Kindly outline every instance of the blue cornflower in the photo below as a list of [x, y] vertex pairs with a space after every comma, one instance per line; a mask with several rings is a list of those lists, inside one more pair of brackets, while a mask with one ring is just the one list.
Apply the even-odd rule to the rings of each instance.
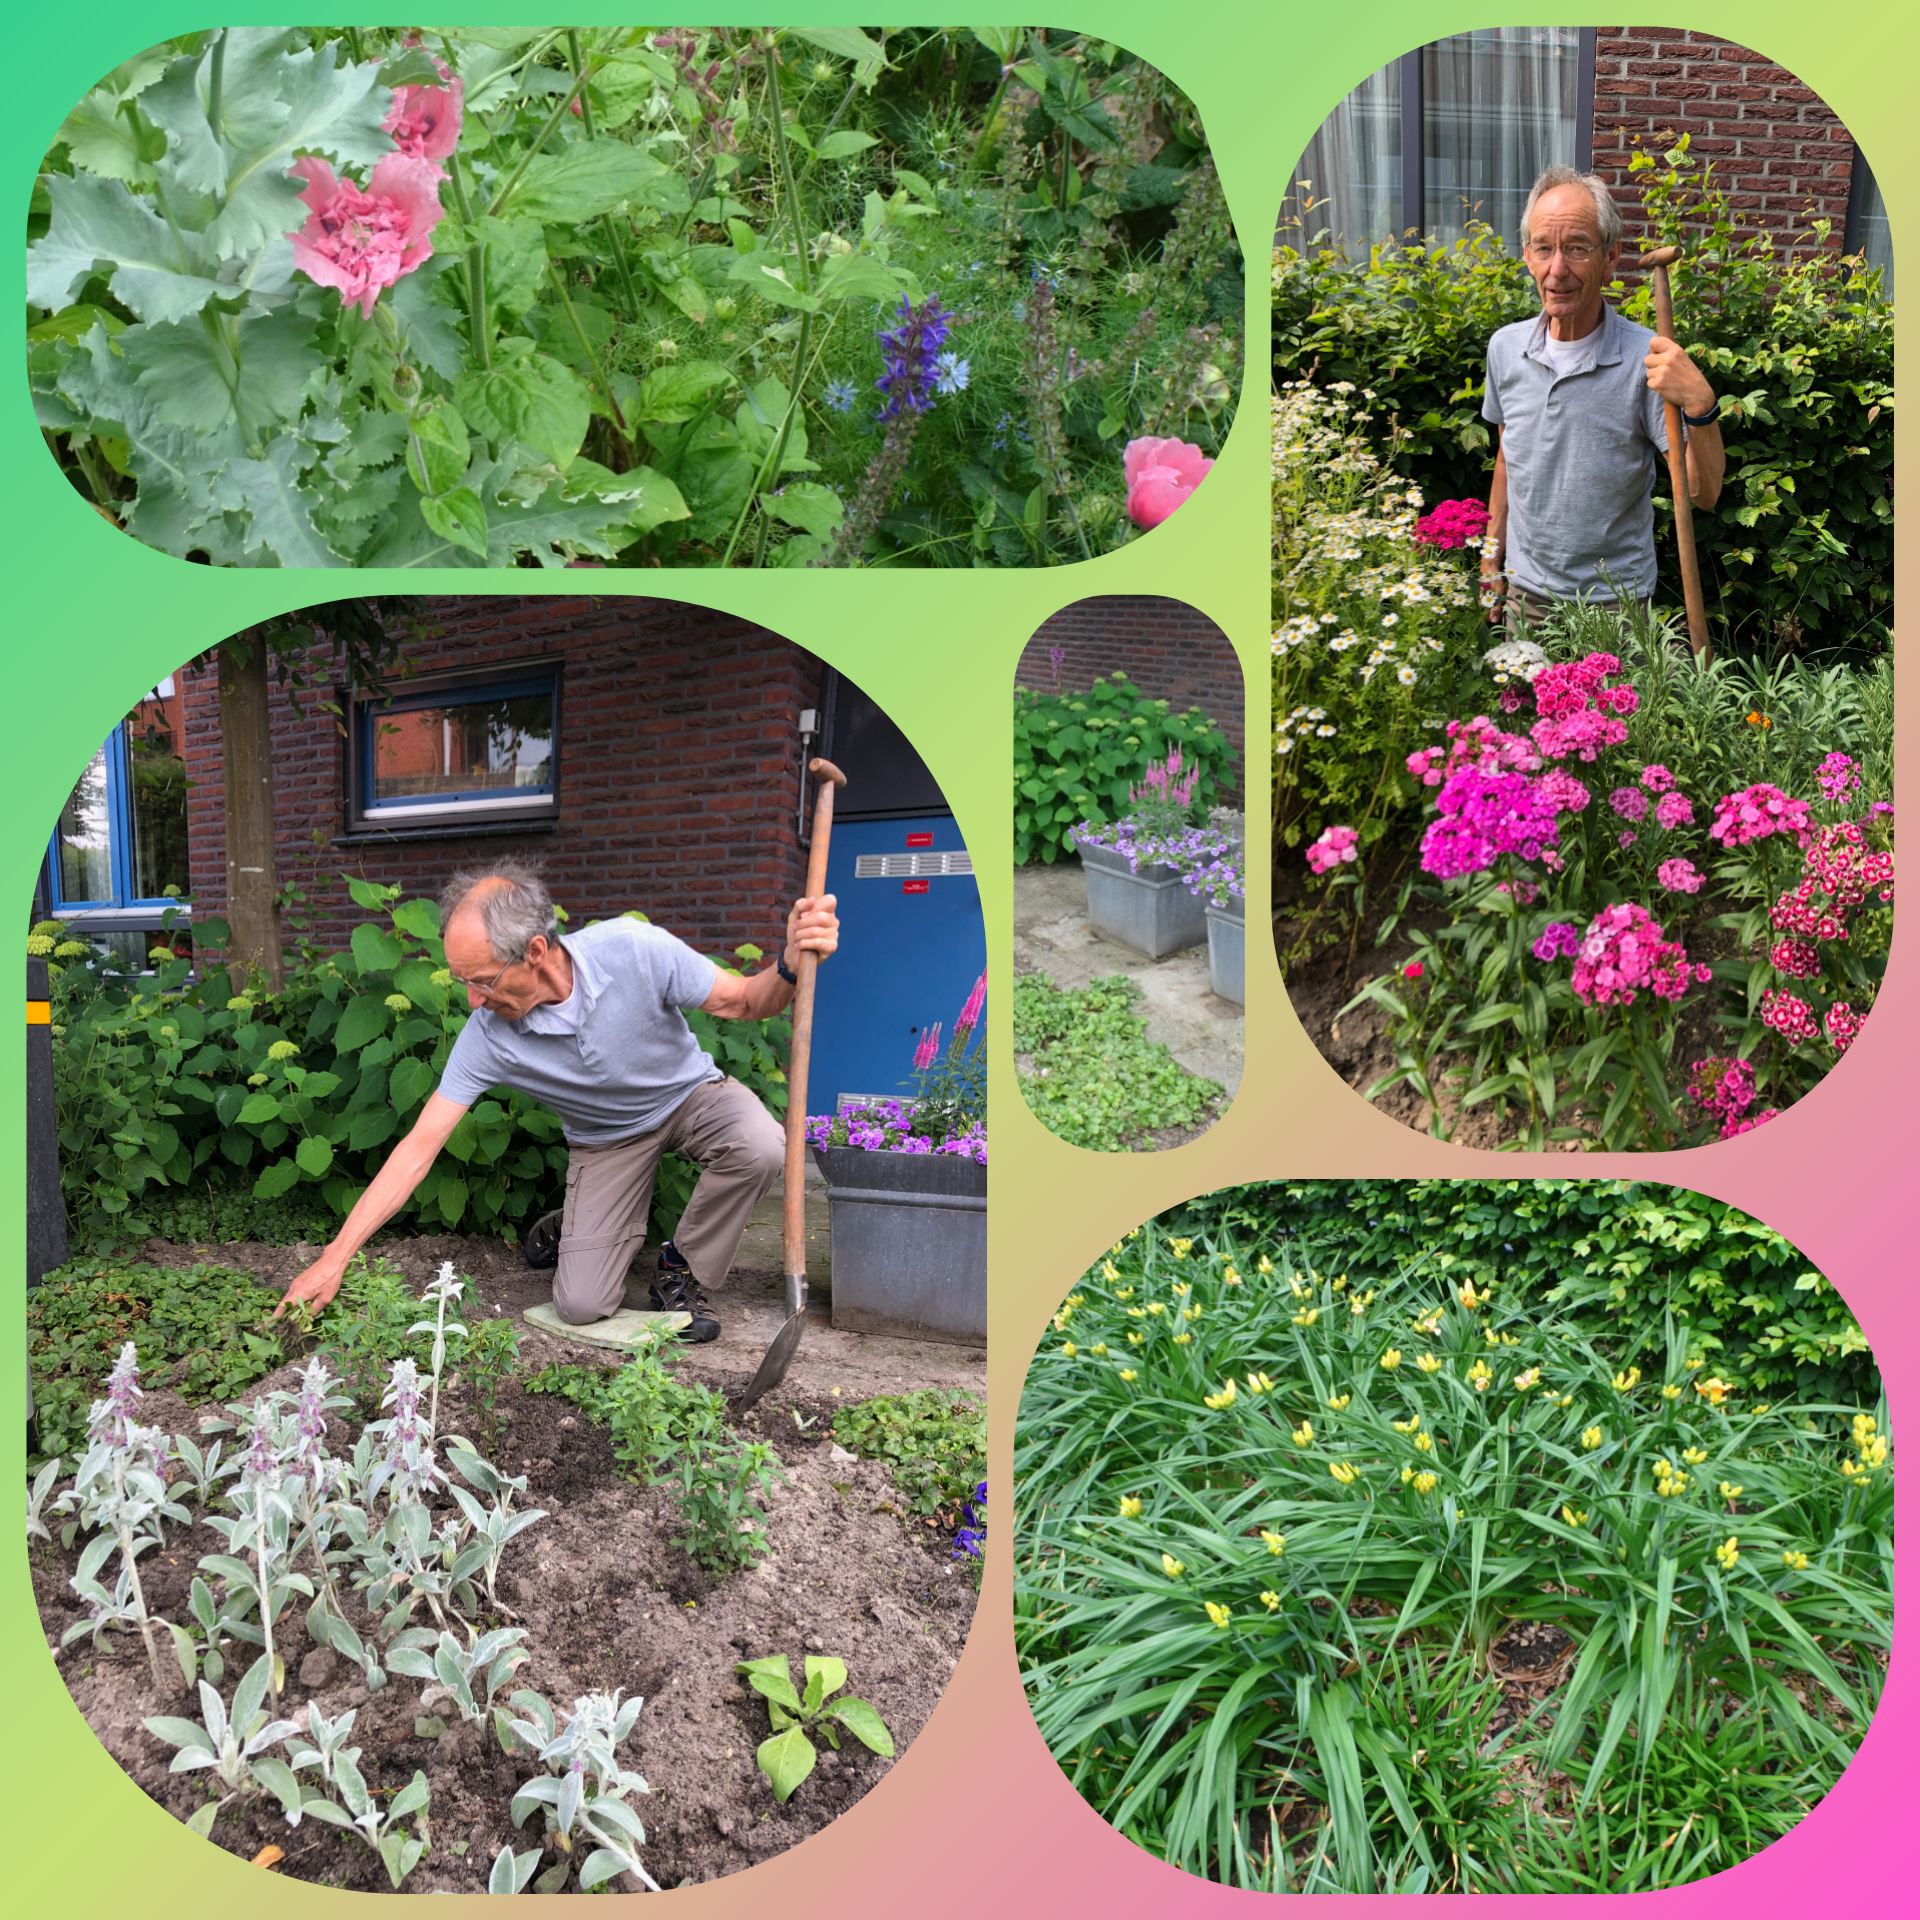
[[940, 353], [936, 365], [935, 388], [941, 395], [951, 395], [967, 388], [970, 375], [969, 361], [952, 351]]
[[833, 410], [843, 414], [851, 411], [856, 402], [857, 396], [856, 390], [852, 383], [844, 380], [834, 380], [828, 384], [823, 397], [826, 405]]

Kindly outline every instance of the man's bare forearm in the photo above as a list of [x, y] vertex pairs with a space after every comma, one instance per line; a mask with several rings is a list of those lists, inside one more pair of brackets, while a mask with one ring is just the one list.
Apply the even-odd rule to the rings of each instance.
[[403, 1206], [432, 1166], [438, 1148], [422, 1152], [409, 1137], [400, 1144], [374, 1177], [316, 1263], [338, 1275], [371, 1238]]

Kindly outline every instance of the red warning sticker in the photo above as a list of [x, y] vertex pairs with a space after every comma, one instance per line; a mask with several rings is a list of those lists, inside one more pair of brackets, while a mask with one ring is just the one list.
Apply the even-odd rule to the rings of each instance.
[[908, 849], [925, 848], [931, 848], [933, 841], [933, 836], [930, 831], [909, 833], [906, 837], [905, 844]]
[[904, 894], [928, 894], [930, 890], [930, 881], [925, 879], [910, 879], [903, 882], [902, 890]]

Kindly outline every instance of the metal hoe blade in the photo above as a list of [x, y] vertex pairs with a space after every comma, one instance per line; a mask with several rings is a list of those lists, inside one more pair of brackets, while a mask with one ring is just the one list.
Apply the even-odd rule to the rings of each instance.
[[735, 1411], [742, 1412], [750, 1408], [768, 1391], [780, 1383], [799, 1344], [806, 1322], [807, 1281], [804, 1275], [787, 1274], [785, 1280], [789, 1316], [772, 1341], [748, 1387], [735, 1403]]

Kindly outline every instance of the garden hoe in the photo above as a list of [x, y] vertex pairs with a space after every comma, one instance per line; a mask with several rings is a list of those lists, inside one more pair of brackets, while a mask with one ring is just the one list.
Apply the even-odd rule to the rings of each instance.
[[[1691, 502], [1680, 408], [1670, 400], [1665, 402], [1669, 468], [1673, 493], [1676, 541], [1681, 565], [1690, 642], [1694, 656], [1704, 666], [1711, 661], [1711, 643], [1706, 618], [1691, 517]], [[1683, 257], [1681, 248], [1668, 245], [1641, 255], [1640, 268], [1653, 274], [1658, 338], [1675, 339], [1672, 306], [1667, 266]]]
[[[799, 960], [798, 983], [793, 1002], [785, 1132], [783, 1247], [784, 1283], [788, 1317], [774, 1338], [746, 1390], [734, 1405], [743, 1413], [783, 1379], [805, 1328], [807, 1299], [804, 1167], [808, 1068], [818, 954], [804, 949]], [[807, 898], [818, 898], [824, 892], [835, 789], [846, 784], [845, 776], [827, 760], [811, 759], [808, 769], [819, 783], [814, 808], [806, 890]]]

